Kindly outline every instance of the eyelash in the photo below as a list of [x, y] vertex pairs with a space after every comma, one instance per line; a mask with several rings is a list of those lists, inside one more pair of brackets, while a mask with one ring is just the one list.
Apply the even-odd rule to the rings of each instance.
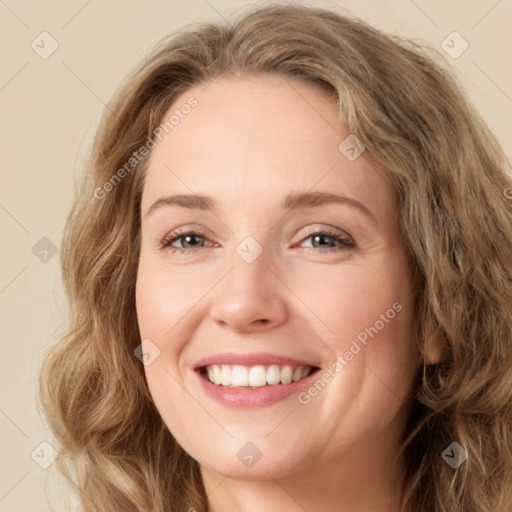
[[[313, 231], [303, 238], [300, 243], [314, 236], [323, 236], [331, 238], [337, 242], [341, 243], [342, 247], [330, 247], [320, 252], [335, 252], [344, 251], [349, 249], [353, 249], [355, 245], [352, 241], [336, 232], [325, 229], [317, 231]], [[181, 248], [170, 245], [177, 240], [184, 238], [191, 235], [206, 239], [206, 238], [199, 233], [194, 231], [188, 231], [186, 232], [174, 232], [169, 235], [159, 244], [161, 249], [169, 250], [172, 253], [181, 252], [185, 252], [196, 249], [200, 249], [207, 248], [203, 246], [187, 248]], [[305, 248], [314, 250], [319, 248], [311, 247]]]

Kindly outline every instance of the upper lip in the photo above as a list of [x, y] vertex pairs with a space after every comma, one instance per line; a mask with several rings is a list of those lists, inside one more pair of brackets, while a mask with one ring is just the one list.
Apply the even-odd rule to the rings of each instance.
[[242, 354], [232, 353], [221, 353], [206, 357], [197, 362], [194, 367], [196, 369], [207, 366], [214, 365], [220, 365], [224, 364], [229, 365], [251, 366], [260, 365], [274, 365], [306, 366], [317, 367], [311, 363], [297, 359], [270, 353], [246, 353]]

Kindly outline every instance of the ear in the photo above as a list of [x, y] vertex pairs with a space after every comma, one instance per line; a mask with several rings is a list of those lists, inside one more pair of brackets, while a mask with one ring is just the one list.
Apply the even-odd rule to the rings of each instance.
[[439, 363], [441, 361], [445, 351], [445, 344], [441, 332], [440, 328], [438, 328], [429, 339], [426, 343], [424, 354], [424, 360], [426, 365], [431, 365]]

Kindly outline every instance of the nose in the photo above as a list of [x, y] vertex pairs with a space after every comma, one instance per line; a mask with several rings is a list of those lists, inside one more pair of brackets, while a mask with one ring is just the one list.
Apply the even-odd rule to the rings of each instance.
[[224, 328], [229, 328], [239, 333], [253, 333], [275, 328], [285, 322], [288, 314], [288, 309], [286, 305], [286, 287], [280, 277], [278, 272], [271, 263], [264, 250], [255, 260], [249, 263], [235, 252], [231, 260], [231, 269], [214, 289], [211, 310], [212, 319]]

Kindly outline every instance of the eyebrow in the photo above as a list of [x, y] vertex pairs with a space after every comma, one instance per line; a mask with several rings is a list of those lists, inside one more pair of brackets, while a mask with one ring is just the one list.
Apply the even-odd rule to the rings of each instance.
[[[349, 197], [326, 192], [304, 192], [289, 194], [285, 199], [282, 205], [283, 209], [290, 211], [311, 208], [327, 204], [343, 204], [359, 210], [374, 223], [378, 224], [377, 219], [368, 207], [356, 200]], [[166, 206], [177, 206], [190, 209], [201, 210], [215, 210], [215, 202], [211, 197], [194, 194], [180, 194], [163, 197], [153, 203], [146, 213], [146, 217], [159, 208]]]

